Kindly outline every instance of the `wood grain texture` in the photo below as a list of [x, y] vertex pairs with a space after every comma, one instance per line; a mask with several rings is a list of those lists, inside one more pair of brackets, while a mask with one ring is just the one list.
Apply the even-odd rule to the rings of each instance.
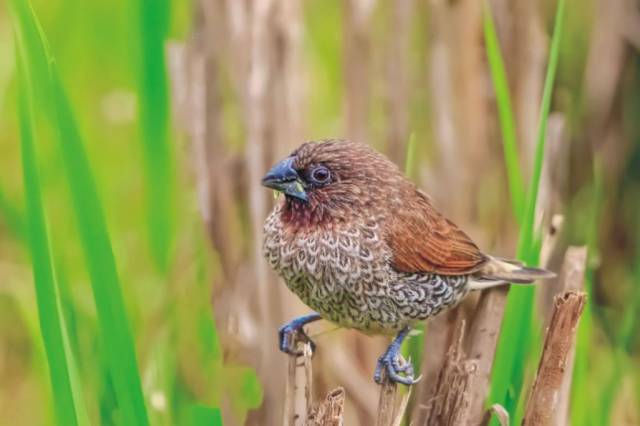
[[308, 426], [341, 426], [345, 423], [343, 422], [345, 399], [346, 397], [344, 388], [338, 387], [330, 392], [323, 401], [311, 410], [306, 420], [305, 425]]
[[560, 392], [565, 376], [572, 373], [567, 367], [569, 362], [569, 357], [576, 333], [578, 322], [586, 302], [586, 294], [582, 292], [568, 291], [556, 297], [553, 315], [545, 339], [542, 356], [532, 391], [527, 404], [523, 424], [528, 426], [551, 425], [553, 416], [559, 406], [560, 398]]

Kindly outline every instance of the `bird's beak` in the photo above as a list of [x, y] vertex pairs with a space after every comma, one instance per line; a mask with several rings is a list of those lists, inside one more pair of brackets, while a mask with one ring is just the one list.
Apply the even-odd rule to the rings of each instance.
[[274, 189], [292, 197], [305, 201], [309, 200], [308, 199], [303, 183], [299, 175], [293, 167], [294, 157], [289, 157], [277, 163], [262, 179], [262, 185], [266, 187]]

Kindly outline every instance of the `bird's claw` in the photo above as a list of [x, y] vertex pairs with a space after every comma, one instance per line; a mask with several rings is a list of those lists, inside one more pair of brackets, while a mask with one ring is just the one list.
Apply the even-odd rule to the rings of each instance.
[[409, 386], [416, 384], [421, 380], [421, 376], [414, 378], [414, 369], [411, 361], [405, 361], [399, 353], [391, 347], [384, 355], [379, 358], [374, 376], [375, 383], [382, 384], [385, 378], [391, 382], [400, 383]]
[[305, 353], [297, 348], [297, 343], [302, 342], [310, 345], [312, 355], [315, 351], [316, 345], [312, 339], [307, 335], [303, 328], [303, 324], [299, 324], [295, 320], [282, 326], [279, 330], [279, 347], [282, 352], [295, 356], [301, 356]]

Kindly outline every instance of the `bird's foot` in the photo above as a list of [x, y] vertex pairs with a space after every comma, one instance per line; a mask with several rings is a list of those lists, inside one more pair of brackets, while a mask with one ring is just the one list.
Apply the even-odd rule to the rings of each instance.
[[410, 359], [407, 362], [395, 349], [391, 347], [378, 359], [377, 367], [374, 376], [375, 383], [382, 384], [385, 378], [391, 382], [400, 383], [409, 386], [416, 384], [421, 380], [421, 376], [414, 378], [414, 369]]
[[414, 369], [410, 359], [406, 362], [400, 353], [400, 349], [403, 341], [409, 333], [410, 327], [406, 327], [401, 330], [382, 356], [379, 358], [374, 376], [375, 383], [382, 384], [387, 380], [396, 383], [401, 383], [408, 386], [415, 384], [420, 381], [421, 376], [414, 378]]
[[317, 313], [296, 318], [284, 325], [279, 330], [279, 347], [281, 351], [290, 355], [299, 356], [303, 356], [303, 351], [297, 349], [298, 342], [302, 342], [310, 345], [312, 354], [315, 350], [316, 346], [312, 339], [307, 335], [303, 328], [307, 323], [321, 319]]

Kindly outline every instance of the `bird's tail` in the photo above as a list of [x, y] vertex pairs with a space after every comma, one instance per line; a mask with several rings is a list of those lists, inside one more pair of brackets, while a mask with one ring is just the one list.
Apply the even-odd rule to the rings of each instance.
[[530, 284], [538, 280], [553, 278], [557, 274], [541, 268], [529, 267], [518, 261], [491, 257], [485, 264], [472, 278], [470, 282], [471, 289], [478, 290], [508, 284], [506, 283], [523, 284]]

